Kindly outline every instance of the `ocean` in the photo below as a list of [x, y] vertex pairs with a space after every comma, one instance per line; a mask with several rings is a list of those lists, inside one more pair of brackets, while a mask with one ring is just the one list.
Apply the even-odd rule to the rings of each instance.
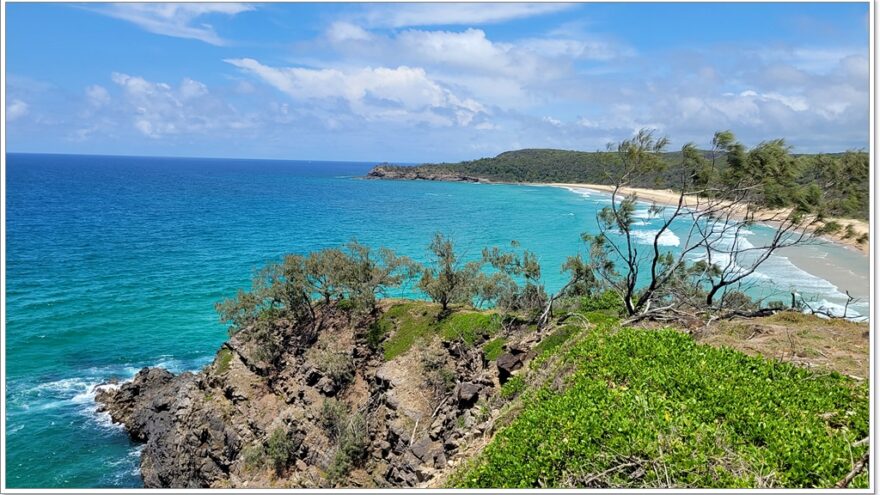
[[[61, 487], [140, 487], [138, 446], [104, 415], [95, 414], [94, 387], [111, 379], [129, 379], [143, 366], [164, 366], [174, 371], [195, 370], [210, 362], [227, 333], [214, 312], [214, 303], [247, 286], [255, 269], [289, 251], [303, 253], [355, 240], [373, 246], [386, 246], [418, 260], [426, 259], [426, 248], [435, 230], [451, 235], [465, 257], [478, 258], [483, 246], [508, 246], [513, 239], [539, 256], [548, 290], [559, 289], [566, 279], [559, 269], [565, 258], [583, 248], [580, 233], [595, 230], [595, 213], [609, 202], [607, 193], [531, 186], [364, 180], [371, 163], [7, 154], [6, 388], [7, 486], [18, 488]], [[866, 316], [868, 258], [836, 245], [802, 248], [796, 256], [776, 255], [752, 277], [760, 294], [786, 300], [792, 286], [838, 309], [845, 300], [844, 289], [866, 296], [852, 308]], [[809, 269], [811, 259], [821, 259], [822, 272], [850, 271], [855, 287], [838, 287]], [[645, 215], [648, 206], [640, 205], [639, 237], [648, 240], [655, 221]], [[661, 240], [666, 249], [676, 250], [685, 226], [678, 225]], [[767, 227], [753, 227], [754, 240], [767, 235]]]

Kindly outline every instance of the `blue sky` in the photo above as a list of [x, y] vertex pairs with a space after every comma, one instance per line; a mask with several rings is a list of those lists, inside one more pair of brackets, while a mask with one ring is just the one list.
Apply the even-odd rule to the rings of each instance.
[[10, 151], [34, 152], [239, 157], [416, 162], [471, 159], [527, 147], [596, 150], [648, 126], [669, 137], [676, 148], [689, 141], [705, 147], [715, 130], [731, 129], [748, 145], [783, 136], [800, 153], [867, 148], [869, 137], [868, 3], [588, 4], [6, 4], [7, 45], [6, 104], [7, 146]]

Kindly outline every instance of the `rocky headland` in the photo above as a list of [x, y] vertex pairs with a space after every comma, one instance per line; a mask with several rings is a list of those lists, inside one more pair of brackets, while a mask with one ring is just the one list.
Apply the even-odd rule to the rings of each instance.
[[141, 471], [145, 487], [414, 487], [431, 485], [485, 441], [499, 412], [492, 406], [503, 382], [521, 368], [537, 338], [534, 332], [511, 330], [501, 354], [488, 360], [482, 348], [459, 341], [429, 340], [389, 360], [376, 341], [376, 325], [389, 324], [381, 309], [375, 314], [355, 317], [349, 312], [327, 306], [309, 323], [296, 325], [284, 320], [271, 323], [281, 336], [282, 349], [278, 357], [267, 362], [248, 336], [253, 328], [243, 330], [224, 343], [212, 363], [200, 372], [175, 375], [161, 368], [146, 368], [122, 386], [103, 388], [96, 397], [100, 408], [125, 427], [134, 440], [145, 443], [141, 456]]

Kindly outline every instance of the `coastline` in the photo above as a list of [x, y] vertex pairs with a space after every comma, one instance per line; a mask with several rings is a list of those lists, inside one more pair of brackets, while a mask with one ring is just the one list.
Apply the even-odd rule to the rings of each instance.
[[[835, 221], [841, 225], [841, 231], [851, 224], [856, 235], [846, 239], [842, 238], [842, 233], [821, 235], [820, 238], [855, 251], [867, 257], [870, 252], [870, 242], [860, 244], [856, 241], [857, 237], [869, 232], [869, 225], [867, 221], [832, 217], [827, 221]], [[676, 205], [680, 194], [672, 190], [623, 187], [619, 190], [625, 194], [635, 194], [638, 200], [655, 202], [659, 204], [670, 205]], [[574, 189], [578, 188], [607, 193], [613, 192], [615, 186], [596, 184], [572, 183], [520, 183], [524, 185], [532, 185]], [[789, 210], [779, 209], [761, 209], [756, 220], [772, 223], [772, 218], [781, 214], [787, 214]], [[813, 232], [817, 227], [807, 227], [808, 231]], [[686, 206], [689, 198], [696, 199], [692, 196], [686, 196]]]

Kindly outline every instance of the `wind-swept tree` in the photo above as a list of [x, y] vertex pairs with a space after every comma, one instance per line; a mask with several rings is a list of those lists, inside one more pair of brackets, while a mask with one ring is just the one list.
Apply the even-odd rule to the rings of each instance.
[[447, 311], [450, 304], [459, 303], [471, 304], [475, 294], [474, 283], [480, 270], [480, 263], [476, 262], [464, 263], [456, 252], [453, 241], [438, 232], [434, 236], [429, 247], [430, 258], [428, 266], [423, 268], [419, 284], [419, 288], [426, 293], [431, 300], [440, 304], [443, 312]]
[[375, 251], [366, 246], [353, 241], [346, 245], [347, 268], [342, 279], [342, 288], [356, 308], [372, 311], [376, 309], [377, 298], [387, 294], [388, 290], [399, 286], [413, 277], [419, 268], [413, 261], [406, 257], [396, 255], [393, 251], [387, 248], [381, 248]]
[[518, 242], [511, 241], [511, 250], [506, 251], [496, 247], [483, 249], [483, 260], [497, 271], [487, 279], [500, 289], [495, 295], [494, 302], [496, 306], [506, 312], [519, 312], [533, 320], [537, 318], [547, 301], [547, 295], [541, 280], [541, 267], [535, 254], [526, 250], [520, 252], [514, 251], [520, 247]]
[[346, 275], [351, 268], [351, 259], [343, 250], [335, 248], [311, 252], [305, 259], [306, 280], [312, 291], [320, 295], [326, 305], [334, 299], [339, 299], [344, 296]]
[[[810, 220], [806, 214], [810, 207], [809, 203], [784, 211], [762, 216], [756, 204], [763, 203], [768, 190], [765, 177], [754, 172], [755, 167], [770, 167], [776, 176], [789, 177], [790, 158], [788, 149], [781, 140], [763, 144], [752, 155], [727, 131], [716, 133], [712, 145], [712, 163], [692, 143], [682, 146], [676, 186], [679, 193], [675, 204], [665, 208], [653, 203], [647, 210], [648, 216], [659, 223], [659, 228], [651, 232], [648, 243], [634, 234], [637, 195], [625, 190], [631, 182], [662, 167], [660, 153], [668, 142], [664, 139], [655, 139], [652, 132], [643, 130], [633, 138], [622, 142], [617, 147], [615, 166], [610, 168], [614, 185], [610, 205], [597, 213], [597, 232], [583, 235], [588, 247], [590, 266], [597, 278], [619, 295], [630, 319], [639, 319], [687, 313], [691, 316], [725, 310], [724, 305], [737, 297], [726, 297], [727, 292], [739, 292], [748, 277], [778, 249], [807, 242], [812, 238], [807, 228]], [[759, 219], [776, 225], [769, 240], [756, 246], [744, 241], [745, 232]], [[676, 251], [664, 249], [662, 240], [677, 221], [686, 231]], [[726, 152], [727, 168], [723, 175], [715, 170], [717, 153]], [[724, 175], [724, 184], [716, 187], [705, 178]], [[694, 300], [695, 294], [701, 294], [703, 302], [694, 309], [684, 303]]]

